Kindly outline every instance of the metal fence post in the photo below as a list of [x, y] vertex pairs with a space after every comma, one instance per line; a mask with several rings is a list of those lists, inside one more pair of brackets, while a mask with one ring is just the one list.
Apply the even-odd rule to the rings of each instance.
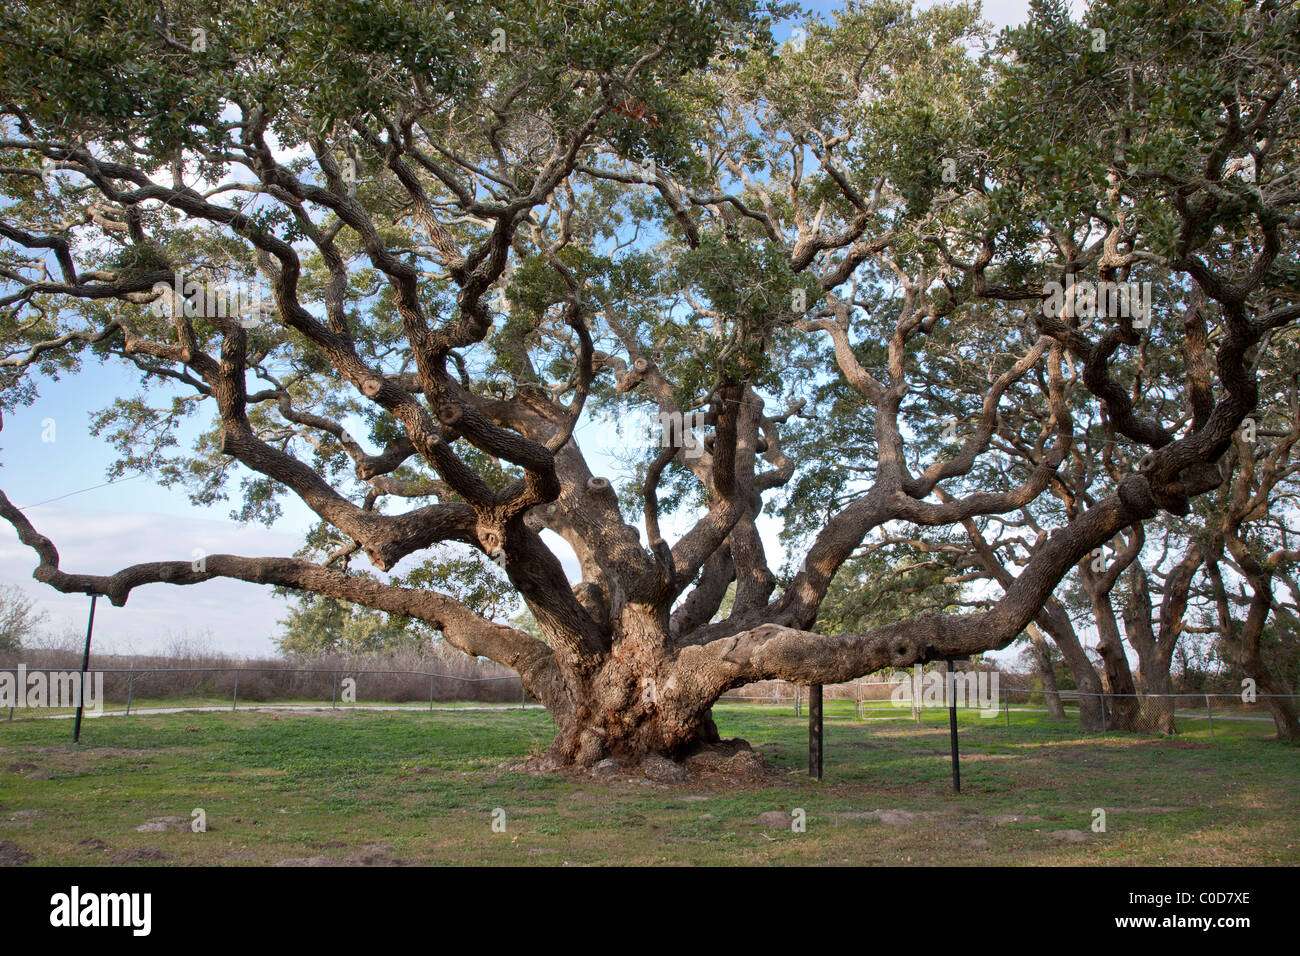
[[819, 780], [823, 778], [823, 686], [818, 684], [809, 686], [809, 775]]
[[432, 711], [434, 703], [434, 698], [435, 676], [431, 674], [430, 677], [430, 686], [429, 709], [430, 713]]
[[526, 709], [526, 698], [527, 694], [526, 689], [523, 685], [521, 680], [521, 709]]
[[236, 674], [235, 678], [232, 702], [232, 711], [237, 710], [237, 700], [239, 681], [240, 672], [238, 668], [236, 668]]
[[336, 671], [333, 676], [332, 697], [331, 706], [332, 710], [337, 708], [338, 675]]
[[956, 698], [951, 658], [945, 658], [946, 667], [945, 680], [945, 691], [949, 698], [950, 747], [951, 751], [953, 788], [955, 793], [960, 793], [960, 775], [958, 733]]
[[1009, 692], [1005, 691], [1003, 693], [1003, 699], [1005, 720], [1007, 729], [1011, 727], [1010, 721], [1009, 700]]
[[1099, 695], [1101, 716], [1103, 727], [1103, 733], [1108, 732], [1108, 724], [1106, 708], [1106, 696], [1104, 693]]
[[98, 594], [92, 594], [81, 673], [79, 689], [79, 702], [75, 716], [73, 742], [78, 743], [83, 716], [85, 696], [85, 684], [87, 680], [94, 617]]
[[133, 697], [134, 675], [134, 666], [133, 662], [129, 678], [128, 693], [125, 715], [129, 717]]
[[1214, 728], [1210, 700], [1210, 696], [1206, 693], [1205, 697], [1207, 713], [1207, 717], [1209, 721], [1209, 725], [1211, 741], [1214, 741]]
[[796, 717], [801, 716], [801, 690], [799, 684], [794, 684], [794, 713]]

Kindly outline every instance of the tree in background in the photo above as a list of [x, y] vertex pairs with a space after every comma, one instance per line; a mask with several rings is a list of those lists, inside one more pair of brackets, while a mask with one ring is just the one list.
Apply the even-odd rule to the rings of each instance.
[[816, 630], [826, 634], [854, 633], [924, 613], [942, 613], [964, 604], [962, 578], [941, 555], [938, 547], [923, 544], [903, 551], [887, 538], [844, 561], [838, 570], [819, 609]]
[[418, 622], [393, 616], [334, 598], [313, 596], [303, 598], [282, 622], [283, 632], [274, 640], [281, 655], [304, 657], [333, 653], [360, 655], [389, 651], [423, 649], [431, 639], [431, 632]]
[[43, 624], [47, 617], [46, 612], [36, 610], [34, 602], [19, 588], [9, 585], [0, 585], [0, 653], [22, 651], [24, 641], [36, 635], [36, 629]]
[[[284, 631], [274, 639], [278, 650], [285, 656], [310, 656], [329, 653], [368, 654], [403, 651], [423, 652], [439, 637], [437, 631], [418, 619], [379, 611], [360, 604], [307, 592], [298, 595], [295, 604], [281, 624]], [[407, 582], [443, 581], [445, 586], [454, 586], [457, 598], [488, 620], [506, 619], [519, 602], [506, 577], [490, 563], [473, 554], [463, 557], [431, 558], [417, 571], [407, 575]], [[533, 628], [527, 607], [515, 613], [508, 623], [525, 630]], [[293, 598], [294, 592], [278, 589], [283, 596]]]

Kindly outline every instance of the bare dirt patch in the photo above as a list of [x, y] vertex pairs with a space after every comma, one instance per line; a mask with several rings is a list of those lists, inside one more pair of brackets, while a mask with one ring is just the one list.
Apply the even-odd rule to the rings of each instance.
[[175, 816], [166, 816], [151, 819], [134, 829], [138, 832], [144, 833], [173, 832], [187, 831], [190, 827], [190, 818]]
[[911, 812], [903, 810], [876, 810], [873, 817], [886, 826], [902, 826], [911, 824], [926, 818], [928, 814]]
[[112, 855], [111, 860], [114, 864], [147, 863], [168, 861], [172, 858], [157, 849], [149, 848], [136, 848], [138, 849], [122, 850]]
[[35, 857], [23, 850], [11, 841], [0, 841], [0, 866], [19, 866], [31, 862]]
[[275, 867], [324, 867], [339, 866], [344, 864], [325, 856], [315, 856], [304, 858], [289, 858], [278, 861], [271, 865]]
[[272, 865], [278, 867], [331, 867], [335, 866], [356, 867], [383, 866], [403, 866], [406, 862], [391, 855], [394, 851], [394, 847], [387, 845], [371, 845], [362, 848], [359, 852], [350, 855], [341, 861], [323, 855], [301, 858], [289, 858], [278, 861]]
[[1066, 829], [1048, 832], [1047, 836], [1067, 843], [1084, 843], [1088, 841], [1088, 834], [1083, 831], [1075, 829]]
[[790, 828], [792, 819], [791, 815], [784, 811], [774, 810], [764, 812], [759, 814], [756, 819], [756, 823], [763, 828], [783, 830]]

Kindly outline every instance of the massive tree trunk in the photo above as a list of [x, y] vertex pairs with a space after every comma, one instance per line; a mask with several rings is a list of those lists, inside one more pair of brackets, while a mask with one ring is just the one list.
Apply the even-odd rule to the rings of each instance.
[[604, 657], [593, 669], [568, 675], [565, 695], [546, 704], [557, 725], [557, 734], [544, 755], [547, 765], [589, 767], [601, 759], [613, 758], [625, 763], [637, 763], [649, 753], [676, 759], [695, 749], [720, 742], [710, 707], [722, 692], [718, 684], [681, 671], [664, 618], [646, 606], [627, 605], [617, 623], [617, 652]]
[[635, 764], [651, 753], [677, 760], [700, 748], [721, 742], [710, 712], [716, 697], [700, 688], [687, 688], [672, 676], [672, 663], [665, 658], [659, 667], [642, 672], [612, 660], [579, 687], [573, 704], [550, 709], [558, 730], [545, 755], [546, 766], [588, 768], [601, 759], [613, 758], [624, 764]]

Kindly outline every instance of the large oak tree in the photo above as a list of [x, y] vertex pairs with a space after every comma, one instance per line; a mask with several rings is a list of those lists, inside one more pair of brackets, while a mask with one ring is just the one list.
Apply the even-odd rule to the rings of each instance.
[[[105, 0], [73, 6], [25, 2], [0, 11], [3, 331], [6, 408], [34, 401], [35, 373], [73, 375], [84, 362], [121, 362], [142, 372], [143, 390], [98, 412], [95, 426], [121, 449], [120, 469], [143, 468], [208, 504], [235, 493], [241, 520], [275, 520], [283, 495], [301, 499], [320, 519], [297, 556], [162, 560], [99, 577], [61, 569], [55, 546], [0, 494], [0, 513], [38, 556], [38, 581], [123, 602], [135, 587], [228, 577], [326, 596], [426, 622], [461, 650], [509, 665], [556, 719], [552, 764], [683, 753], [718, 741], [709, 708], [726, 689], [764, 678], [828, 684], [936, 654], [962, 655], [1006, 646], [1042, 615], [1059, 581], [1096, 549], [1220, 486], [1235, 430], [1259, 402], [1255, 363], [1270, 337], [1296, 320], [1296, 15], [1288, 4], [1098, 4], [1077, 24], [1052, 2], [991, 47], [972, 9], [856, 3], [776, 49], [763, 13], [748, 2], [442, 5], [301, 0], [290, 5]], [[978, 611], [923, 612], [834, 636], [810, 631], [836, 572], [872, 534], [903, 525], [936, 531], [1025, 508], [1051, 492], [1067, 502], [994, 601]], [[1042, 306], [1047, 282], [1152, 282], [1156, 289], [1149, 328], [1122, 311], [1093, 320]], [[536, 622], [537, 635], [480, 614], [456, 569], [469, 555], [498, 565]], [[1058, 473], [1074, 452], [1077, 408], [1106, 420], [1124, 459], [1073, 497]], [[599, 451], [601, 415], [666, 424], [618, 474]], [[193, 290], [233, 281], [266, 291], [223, 310]], [[772, 515], [803, 560], [772, 561], [758, 529]], [[582, 579], [567, 580], [559, 540], [577, 557]], [[177, 440], [192, 420], [204, 423], [195, 442]]]

